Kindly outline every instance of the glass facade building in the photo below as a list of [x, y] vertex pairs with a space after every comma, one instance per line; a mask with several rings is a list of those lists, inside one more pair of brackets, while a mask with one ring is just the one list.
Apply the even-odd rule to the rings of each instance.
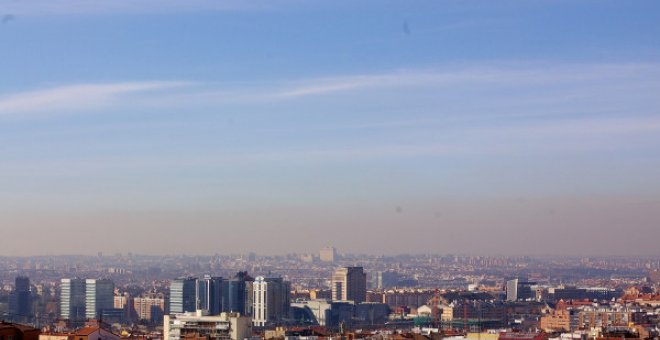
[[171, 314], [189, 312], [195, 312], [198, 308], [198, 286], [196, 278], [188, 277], [190, 278], [182, 278], [173, 280], [170, 284], [169, 313]]
[[85, 314], [87, 319], [101, 319], [104, 311], [108, 311], [114, 308], [114, 284], [111, 280], [105, 279], [87, 279], [85, 283], [86, 285], [85, 293], [86, 299], [86, 312]]
[[63, 319], [73, 321], [84, 321], [86, 318], [86, 282], [84, 279], [74, 278], [72, 279], [67, 278], [61, 279], [60, 294], [60, 317]]

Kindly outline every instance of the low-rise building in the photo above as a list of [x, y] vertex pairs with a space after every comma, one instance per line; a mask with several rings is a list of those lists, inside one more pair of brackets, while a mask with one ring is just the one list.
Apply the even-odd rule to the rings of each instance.
[[165, 302], [164, 297], [155, 295], [150, 295], [152, 296], [138, 297], [133, 299], [133, 308], [138, 320], [147, 320], [153, 322], [161, 322], [164, 312]]
[[0, 339], [30, 340], [39, 340], [40, 331], [32, 327], [24, 325], [12, 323], [7, 323], [0, 320]]
[[239, 313], [221, 313], [220, 315], [210, 316], [203, 315], [201, 309], [193, 313], [184, 313], [164, 316], [163, 340], [196, 340], [200, 339], [211, 340], [242, 340], [251, 337], [252, 329], [252, 321], [250, 317], [240, 315]]
[[556, 331], [571, 331], [571, 322], [570, 311], [563, 309], [558, 309], [547, 315], [540, 317], [540, 328], [545, 331], [549, 332]]
[[85, 327], [74, 332], [72, 340], [119, 340], [120, 336], [99, 327]]

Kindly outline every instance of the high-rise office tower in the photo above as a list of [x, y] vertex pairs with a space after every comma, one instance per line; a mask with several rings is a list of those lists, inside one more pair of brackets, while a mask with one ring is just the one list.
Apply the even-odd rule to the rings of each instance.
[[332, 278], [332, 300], [348, 300], [357, 303], [366, 302], [366, 275], [362, 267], [346, 267], [344, 268], [340, 268], [336, 270]]
[[84, 281], [86, 286], [85, 290], [86, 302], [85, 315], [87, 319], [101, 319], [104, 310], [109, 310], [114, 308], [114, 282], [108, 279], [88, 279]]
[[208, 312], [210, 308], [211, 294], [211, 289], [212, 283], [210, 277], [206, 276], [201, 279], [197, 279], [197, 293], [196, 291], [197, 298], [197, 309], [206, 311]]
[[71, 321], [75, 323], [83, 321], [86, 319], [86, 283], [84, 279], [76, 278], [67, 278], [61, 279], [60, 294], [60, 318]]
[[254, 326], [262, 327], [268, 325], [276, 324], [288, 317], [290, 305], [290, 283], [280, 278], [267, 278], [260, 276], [255, 279], [253, 286], [253, 308], [252, 313]]
[[203, 310], [211, 315], [217, 315], [221, 313], [222, 303], [222, 285], [223, 279], [220, 277], [212, 277], [209, 275], [205, 275], [202, 279], [198, 279], [197, 284], [198, 309]]
[[30, 281], [28, 277], [19, 276], [15, 278], [15, 287], [9, 298], [9, 315], [11, 319], [17, 322], [28, 322], [33, 318], [32, 307], [32, 299], [30, 287]]
[[222, 302], [223, 296], [222, 292], [223, 284], [223, 277], [211, 277], [208, 279], [209, 285], [209, 291], [208, 295], [209, 299], [208, 307], [208, 311], [210, 315], [219, 315], [222, 311]]
[[192, 277], [182, 278], [176, 279], [170, 282], [169, 314], [189, 312], [195, 312], [198, 307], [198, 300], [197, 291], [198, 293], [197, 279]]
[[247, 272], [240, 272], [232, 279], [222, 281], [222, 312], [238, 312], [244, 315], [252, 315], [252, 309], [253, 305], [252, 300], [253, 296], [252, 291], [254, 279], [247, 274]]

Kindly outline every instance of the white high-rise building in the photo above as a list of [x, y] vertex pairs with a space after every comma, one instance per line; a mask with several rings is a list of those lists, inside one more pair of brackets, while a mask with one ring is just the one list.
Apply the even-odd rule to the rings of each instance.
[[260, 276], [255, 279], [253, 286], [253, 292], [254, 296], [253, 303], [253, 311], [252, 322], [254, 326], [262, 327], [265, 326], [268, 319], [268, 302], [267, 304], [268, 296], [268, 283], [266, 282], [264, 277]]
[[255, 279], [253, 286], [253, 313], [252, 317], [253, 325], [259, 327], [263, 327], [270, 324], [276, 324], [288, 316], [290, 303], [290, 284], [281, 278], [266, 278], [260, 276]]
[[517, 301], [518, 299], [518, 286], [519, 280], [517, 279], [513, 279], [506, 282], [506, 300], [509, 301]]

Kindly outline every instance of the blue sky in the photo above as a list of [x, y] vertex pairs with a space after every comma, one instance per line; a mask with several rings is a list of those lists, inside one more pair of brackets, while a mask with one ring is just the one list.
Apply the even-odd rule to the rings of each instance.
[[[79, 247], [79, 253], [134, 251], [148, 240], [158, 240], [142, 251], [152, 253], [193, 253], [313, 251], [330, 243], [344, 251], [380, 253], [597, 254], [658, 254], [653, 242], [660, 236], [660, 61], [660, 6], [657, 2], [591, 1], [406, 2], [344, 1], [163, 1], [0, 0], [0, 189], [0, 227], [22, 241], [42, 234], [35, 249], [7, 248], [6, 254], [71, 253], [52, 242], [74, 240], [84, 244], [100, 233], [121, 236], [122, 241]], [[186, 229], [177, 240], [161, 236]], [[623, 239], [638, 247], [619, 247]]]

